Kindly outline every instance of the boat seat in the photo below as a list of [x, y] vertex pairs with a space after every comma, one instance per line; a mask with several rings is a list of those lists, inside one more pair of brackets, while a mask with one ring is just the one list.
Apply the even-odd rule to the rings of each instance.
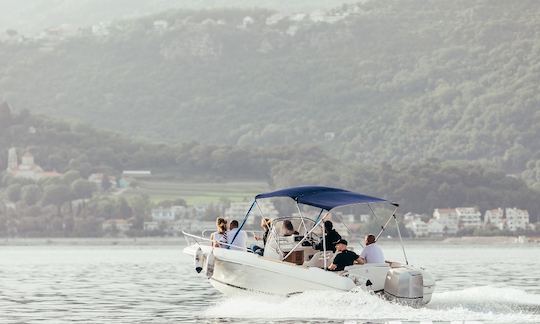
[[[309, 267], [313, 267], [324, 268], [324, 256], [323, 251], [317, 251], [310, 260], [304, 262], [303, 265]], [[327, 265], [327, 266], [331, 264], [334, 258], [334, 253], [331, 251], [326, 251]]]
[[399, 268], [403, 266], [402, 264], [398, 262], [392, 262], [394, 261], [390, 262], [389, 266], [392, 268]]

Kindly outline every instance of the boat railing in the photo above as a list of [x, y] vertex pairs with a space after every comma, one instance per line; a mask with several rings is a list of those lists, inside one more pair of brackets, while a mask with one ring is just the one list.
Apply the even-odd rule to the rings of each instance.
[[[188, 246], [191, 245], [195, 244], [208, 246], [212, 246], [212, 240], [209, 238], [201, 236], [196, 235], [182, 231], [182, 235], [183, 234], [185, 239]], [[220, 245], [224, 245], [224, 246], [237, 248], [241, 250], [243, 250], [246, 248], [237, 245], [226, 243], [220, 242]], [[249, 249], [244, 250], [251, 253], [253, 252]]]
[[[257, 230], [242, 230], [252, 237], [258, 236], [262, 236], [264, 233], [263, 231]], [[201, 231], [201, 236], [209, 238], [212, 233], [216, 231], [215, 229], [205, 229]]]
[[183, 234], [186, 241], [187, 246], [193, 245], [194, 244], [211, 246], [212, 240], [209, 238], [202, 236], [200, 236], [182, 231], [182, 235]]

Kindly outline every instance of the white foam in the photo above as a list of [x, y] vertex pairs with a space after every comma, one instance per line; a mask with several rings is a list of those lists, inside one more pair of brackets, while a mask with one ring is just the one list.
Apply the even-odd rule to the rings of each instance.
[[510, 311], [522, 308], [530, 308], [535, 305], [538, 309], [538, 313], [540, 313], [540, 295], [532, 294], [526, 292], [518, 289], [506, 287], [482, 286], [469, 288], [463, 290], [443, 292], [435, 294], [432, 301], [429, 305], [432, 308], [437, 308], [462, 307], [474, 310], [479, 310], [488, 309], [494, 311]]
[[[213, 318], [252, 318], [275, 319], [339, 319], [387, 321], [396, 320], [419, 321], [478, 321], [501, 322], [540, 322], [540, 311], [531, 311], [531, 307], [540, 309], [540, 295], [529, 294], [520, 290], [511, 288], [477, 287], [468, 289], [435, 294], [431, 304], [424, 308], [418, 309], [391, 303], [362, 291], [356, 292], [339, 292], [317, 291], [307, 292], [287, 298], [262, 296], [225, 297], [215, 305], [206, 310], [205, 316]], [[520, 306], [529, 306], [526, 310]]]

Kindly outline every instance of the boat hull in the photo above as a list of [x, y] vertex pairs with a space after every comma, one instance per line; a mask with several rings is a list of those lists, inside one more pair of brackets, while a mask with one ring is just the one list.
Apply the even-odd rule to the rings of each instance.
[[[183, 251], [194, 256], [199, 248], [204, 255], [205, 269], [201, 273], [206, 276], [215, 288], [226, 295], [263, 294], [289, 296], [307, 291], [325, 290], [344, 291], [349, 291], [355, 288], [382, 293], [385, 285], [386, 274], [390, 268], [387, 264], [378, 264], [358, 265], [347, 267], [346, 274], [328, 271], [315, 267], [308, 267], [262, 257], [256, 254], [233, 250], [205, 247], [188, 247]], [[426, 273], [423, 304], [430, 302], [434, 284], [430, 276]], [[206, 271], [208, 264], [207, 259], [212, 260], [211, 272]]]
[[226, 294], [235, 293], [256, 293], [288, 296], [310, 290], [335, 290], [348, 291], [356, 286], [350, 278], [340, 276], [336, 273], [325, 271], [318, 268], [298, 266], [294, 264], [268, 259], [254, 254], [222, 249], [215, 249], [214, 254], [215, 259], [213, 274], [209, 279], [216, 288]]

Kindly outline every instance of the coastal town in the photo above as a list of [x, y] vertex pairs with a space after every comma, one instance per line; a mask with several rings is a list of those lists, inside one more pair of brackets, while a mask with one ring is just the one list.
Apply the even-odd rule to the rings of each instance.
[[[518, 235], [536, 232], [537, 224], [530, 221], [530, 216], [527, 210], [516, 208], [499, 208], [485, 211], [484, 215], [475, 207], [459, 207], [435, 209], [432, 216], [413, 213], [409, 212], [403, 215], [403, 221], [408, 232], [407, 236], [417, 238], [442, 238], [459, 236], [484, 235]], [[189, 209], [183, 206], [172, 206], [168, 208], [152, 209], [150, 220], [144, 223], [145, 231], [153, 231], [161, 228], [167, 233], [173, 235], [180, 233], [182, 229], [195, 232], [214, 229], [214, 220], [201, 221], [193, 211], [197, 208]], [[337, 221], [335, 227], [344, 232], [350, 230], [356, 232], [361, 232], [367, 224], [372, 221], [372, 216], [367, 214], [357, 215], [335, 212], [330, 219], [343, 220], [347, 225], [347, 229]], [[227, 207], [222, 205], [224, 218], [231, 220], [233, 219], [242, 220], [250, 206], [252, 202], [233, 202]], [[263, 214], [271, 218], [277, 217], [279, 214], [272, 202], [266, 201], [260, 204]], [[256, 218], [250, 217], [247, 224], [247, 228], [256, 228]], [[204, 214], [204, 207], [199, 206], [199, 210]], [[129, 229], [127, 223], [123, 228], [126, 232]], [[296, 212], [291, 215], [296, 217]]]
[[[131, 236], [182, 236], [182, 231], [199, 232], [213, 229], [216, 216], [222, 215], [227, 219], [243, 219], [251, 204], [250, 197], [245, 197], [244, 201], [219, 201], [188, 205], [181, 197], [176, 201], [167, 201], [147, 202], [138, 215], [123, 196], [137, 191], [136, 184], [138, 180], [151, 177], [152, 173], [148, 170], [124, 170], [119, 177], [102, 173], [90, 173], [86, 179], [79, 179], [80, 175], [72, 176], [60, 173], [54, 170], [46, 171], [34, 161], [34, 157], [30, 151], [23, 152], [19, 160], [16, 148], [9, 148], [8, 153], [7, 166], [5, 172], [7, 176], [28, 184], [21, 186], [8, 188], [6, 197], [0, 197], [0, 215], [4, 215], [3, 230], [7, 236], [34, 236], [27, 224], [29, 210], [40, 203], [45, 214], [50, 213], [47, 204], [57, 205], [61, 221], [61, 231], [53, 235], [70, 235], [68, 229], [92, 220], [94, 230], [89, 233], [79, 231], [81, 235], [122, 237]], [[414, 238], [440, 238], [466, 236], [520, 235], [538, 232], [538, 216], [518, 207], [498, 206], [482, 212], [476, 206], [440, 208], [434, 209], [431, 215], [406, 212], [402, 216], [405, 231], [404, 236]], [[369, 230], [371, 223], [375, 221], [369, 214], [354, 215], [338, 211], [331, 214], [330, 219], [342, 220], [350, 226], [345, 227], [336, 221], [336, 227], [343, 232], [347, 231], [360, 232]], [[45, 197], [47, 184], [61, 183], [70, 182], [71, 193], [61, 203]], [[279, 217], [280, 212], [272, 202], [264, 200], [259, 203], [262, 214], [271, 218]], [[92, 204], [104, 199], [123, 206], [116, 208], [106, 205], [103, 209], [111, 209], [109, 213], [89, 208]], [[257, 231], [258, 217], [251, 217], [245, 227]], [[44, 217], [38, 213], [30, 218], [37, 222]], [[44, 184], [43, 189], [35, 184]]]

